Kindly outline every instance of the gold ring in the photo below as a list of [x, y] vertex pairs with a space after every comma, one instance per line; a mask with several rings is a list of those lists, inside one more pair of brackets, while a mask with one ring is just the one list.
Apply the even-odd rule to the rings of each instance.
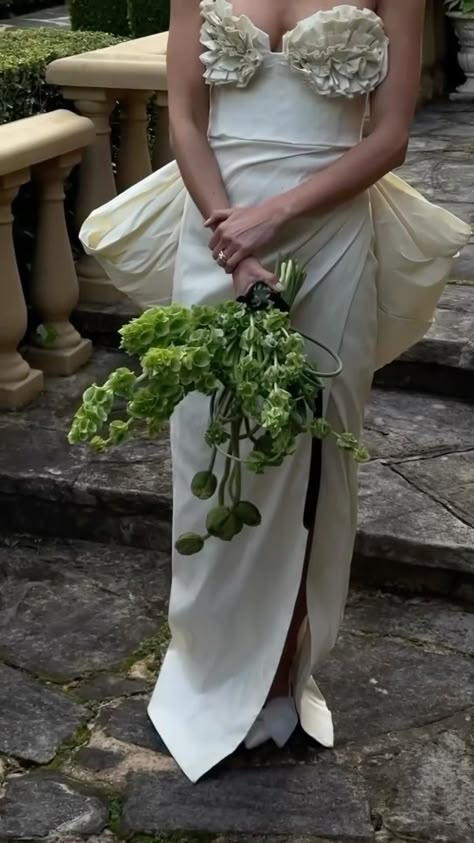
[[225, 267], [227, 261], [225, 253], [222, 249], [218, 254], [218, 258], [217, 260], [218, 264], [222, 267]]

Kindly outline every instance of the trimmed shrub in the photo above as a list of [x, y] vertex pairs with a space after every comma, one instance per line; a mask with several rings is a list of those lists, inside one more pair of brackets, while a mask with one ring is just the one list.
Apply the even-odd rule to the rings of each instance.
[[169, 0], [128, 0], [128, 15], [129, 19], [131, 36], [134, 38], [145, 36], [168, 30], [169, 26], [170, 4]]
[[101, 31], [120, 36], [129, 36], [129, 26], [127, 12], [127, 0], [69, 0], [69, 7], [71, 18], [72, 30], [95, 31]]
[[0, 124], [64, 106], [60, 89], [46, 84], [45, 74], [48, 64], [56, 59], [85, 52], [118, 43], [122, 40], [101, 32], [95, 33], [70, 32], [47, 29], [11, 29], [0, 32]]
[[52, 5], [52, 0], [0, 0], [0, 17], [12, 15], [17, 15], [26, 14]]

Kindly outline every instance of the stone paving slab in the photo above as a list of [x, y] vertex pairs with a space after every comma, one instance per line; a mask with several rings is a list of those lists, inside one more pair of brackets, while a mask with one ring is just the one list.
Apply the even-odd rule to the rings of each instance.
[[71, 780], [57, 774], [40, 774], [10, 779], [3, 798], [0, 794], [0, 838], [5, 841], [14, 840], [34, 840], [43, 839], [54, 834], [70, 835], [75, 834], [88, 835], [104, 831], [108, 821], [108, 810], [104, 801]]
[[433, 729], [421, 730], [399, 740], [395, 735], [391, 747], [384, 746], [361, 755], [366, 785], [370, 793], [373, 821], [382, 828], [375, 838], [382, 843], [397, 843], [403, 841], [470, 843], [474, 838], [474, 814], [472, 810], [472, 783], [474, 774], [473, 731], [473, 709], [471, 711]]
[[440, 503], [411, 484], [389, 466], [376, 462], [363, 467], [360, 476], [360, 525], [355, 550], [361, 557], [391, 559], [411, 565], [457, 570], [472, 574], [474, 570], [474, 529]]
[[446, 653], [450, 651], [469, 656], [474, 657], [474, 616], [473, 612], [445, 600], [427, 599], [416, 597], [399, 596], [379, 591], [369, 592], [359, 589], [354, 589], [350, 593], [342, 628], [350, 634], [375, 634], [380, 636], [401, 639], [419, 646], [430, 645], [433, 651]]
[[474, 528], [474, 451], [470, 450], [463, 453], [452, 453], [447, 455], [397, 466], [397, 470], [406, 479], [417, 487], [448, 508], [460, 519]]
[[60, 747], [89, 717], [87, 709], [64, 694], [45, 686], [27, 674], [0, 663], [0, 752], [21, 759], [38, 763], [46, 763], [52, 760]]
[[[26, 540], [0, 547], [0, 579], [2, 583], [0, 607], [0, 659], [38, 675], [63, 683], [95, 672], [107, 670], [123, 661], [138, 649], [144, 640], [152, 639], [159, 631], [163, 621], [169, 583], [168, 559], [158, 554], [115, 547], [102, 547], [81, 543], [73, 547], [52, 542], [46, 546]], [[109, 696], [119, 696], [124, 689], [115, 687], [115, 692], [109, 688]], [[94, 697], [93, 689], [86, 689], [82, 697], [89, 699]]]
[[[101, 706], [96, 714], [20, 671], [0, 666], [0, 723], [11, 742], [2, 752], [43, 763], [59, 749], [58, 731], [65, 740], [65, 709], [49, 705], [46, 718], [42, 713], [47, 695], [65, 700], [89, 720], [88, 729], [61, 759], [61, 770], [19, 776], [8, 773], [4, 801], [0, 806], [0, 840], [44, 839], [54, 834], [63, 843], [79, 843], [81, 835], [98, 834], [97, 843], [114, 843], [113, 835], [103, 835], [108, 813], [103, 802], [108, 800], [115, 833], [156, 835], [152, 843], [211, 843], [278, 843], [389, 841], [409, 836], [426, 843], [439, 839], [457, 843], [470, 841], [472, 818], [466, 808], [474, 782], [471, 741], [474, 706], [474, 613], [454, 603], [426, 598], [409, 598], [359, 589], [352, 591], [337, 648], [316, 677], [335, 715], [336, 750], [323, 750], [298, 732], [283, 752], [269, 745], [249, 754], [242, 749], [193, 789], [168, 754], [145, 715], [152, 681], [139, 683], [130, 665], [128, 674], [107, 672], [108, 654], [103, 652], [95, 665], [96, 675], [74, 684], [73, 693], [83, 690], [84, 699], [106, 700], [114, 692], [117, 698]], [[86, 583], [96, 560], [98, 581], [108, 582], [112, 594], [129, 595], [130, 606], [134, 605], [141, 563], [144, 569], [141, 580], [152, 590], [148, 553], [130, 550], [132, 561], [123, 570], [116, 564], [117, 584], [111, 582], [111, 556], [100, 569], [100, 551], [84, 543], [36, 542], [28, 546], [27, 539], [4, 549], [3, 562], [8, 575], [15, 567], [26, 584], [35, 584], [43, 568], [45, 589], [51, 592], [50, 606], [62, 592], [61, 569]], [[168, 587], [157, 570], [155, 602], [165, 603]], [[34, 590], [26, 589], [22, 597], [26, 609], [35, 603]], [[117, 624], [126, 637], [129, 621], [127, 614], [118, 615]], [[41, 740], [43, 757], [29, 747], [32, 739]], [[21, 655], [25, 645], [19, 638], [11, 652], [17, 647]], [[18, 752], [18, 739], [28, 748]], [[106, 794], [115, 794], [114, 808]]]
[[210, 777], [203, 781], [198, 788], [191, 789], [182, 775], [170, 773], [131, 776], [123, 809], [122, 829], [126, 833], [155, 833], [161, 831], [181, 831], [277, 833], [283, 835], [313, 833], [321, 836], [344, 837], [367, 843], [374, 838], [369, 816], [369, 808], [363, 787], [354, 774], [336, 765], [322, 760], [320, 764], [310, 768], [273, 768], [248, 770], [245, 776], [238, 772], [229, 772], [223, 777]]

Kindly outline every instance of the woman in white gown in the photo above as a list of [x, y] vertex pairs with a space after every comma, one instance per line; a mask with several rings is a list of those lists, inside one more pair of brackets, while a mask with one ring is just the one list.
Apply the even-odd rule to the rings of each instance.
[[[359, 436], [374, 371], [424, 335], [449, 271], [450, 259], [469, 237], [469, 227], [426, 201], [388, 172], [403, 161], [418, 90], [425, 0], [356, 0], [348, 6], [323, 0], [173, 0], [168, 53], [169, 105], [173, 147], [184, 184], [173, 237], [174, 299], [184, 304], [213, 303], [244, 293], [255, 280], [275, 283], [271, 270], [278, 254], [291, 254], [307, 265], [308, 275], [293, 312], [295, 326], [340, 353], [345, 370], [324, 393], [324, 410], [333, 427]], [[244, 531], [228, 545], [212, 539], [193, 561], [174, 553], [170, 612], [171, 642], [149, 708], [150, 718], [179, 765], [193, 782], [246, 741], [248, 748], [270, 739], [283, 746], [297, 724], [322, 745], [333, 746], [332, 717], [313, 676], [334, 645], [345, 605], [357, 518], [357, 470], [353, 460], [327, 440], [323, 446], [319, 501], [313, 530], [304, 529], [303, 520], [312, 442], [302, 437], [297, 450], [280, 468], [245, 478], [246, 497], [257, 504], [264, 518], [259, 530]], [[190, 493], [190, 480], [209, 461], [203, 435], [208, 415], [204, 398], [192, 395], [178, 408], [172, 423], [175, 532], [201, 530], [203, 507]], [[144, 284], [117, 283], [144, 307], [161, 297]], [[371, 118], [368, 135], [361, 137], [369, 97]]]

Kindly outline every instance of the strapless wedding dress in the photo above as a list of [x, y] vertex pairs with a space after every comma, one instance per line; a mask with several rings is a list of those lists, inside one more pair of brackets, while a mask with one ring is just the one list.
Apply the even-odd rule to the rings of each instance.
[[[149, 709], [151, 719], [181, 768], [194, 782], [241, 744], [265, 703], [283, 649], [301, 579], [307, 536], [303, 521], [311, 442], [301, 437], [295, 455], [262, 476], [246, 475], [243, 496], [257, 503], [264, 520], [259, 530], [245, 530], [227, 546], [216, 540], [207, 542], [204, 551], [193, 560], [174, 554], [170, 612], [171, 641]], [[281, 52], [271, 52], [269, 37], [244, 16], [235, 16], [228, 0], [202, 0], [204, 76], [211, 87], [209, 139], [215, 153], [233, 206], [253, 205], [288, 190], [324, 168], [360, 141], [368, 95], [385, 79], [390, 49], [380, 17], [347, 4], [309, 16], [284, 37]], [[291, 254], [307, 265], [308, 277], [293, 309], [294, 326], [340, 353], [344, 372], [325, 390], [325, 413], [334, 428], [360, 434], [374, 370], [398, 355], [426, 333], [450, 268], [451, 258], [470, 237], [469, 227], [445, 211], [431, 205], [394, 175], [333, 211], [289, 223], [276, 245], [260, 256], [271, 269], [279, 254]], [[174, 299], [186, 305], [219, 302], [234, 296], [231, 280], [212, 259], [201, 215], [185, 190], [174, 162], [91, 217], [81, 234], [87, 250], [100, 259], [117, 286], [145, 308], [163, 299], [172, 273]], [[310, 733], [326, 745], [332, 743], [332, 717], [312, 677], [334, 646], [345, 605], [357, 520], [357, 469], [353, 460], [327, 440], [323, 447], [321, 487], [307, 581], [308, 616], [296, 665], [298, 706], [308, 694], [314, 702]], [[204, 437], [208, 414], [205, 398], [193, 394], [177, 409], [172, 424], [174, 480], [174, 530], [202, 532], [203, 506], [190, 493], [191, 477], [209, 463]]]

